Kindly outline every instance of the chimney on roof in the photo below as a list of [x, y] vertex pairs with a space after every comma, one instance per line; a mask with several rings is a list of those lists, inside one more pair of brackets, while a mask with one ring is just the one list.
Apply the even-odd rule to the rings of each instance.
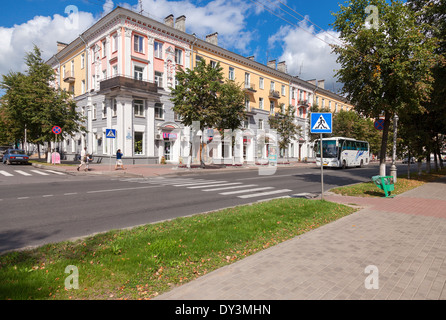
[[267, 67], [274, 69], [276, 69], [276, 60], [271, 60], [267, 62]]
[[324, 89], [324, 84], [325, 80], [318, 80], [317, 85], [319, 88]]
[[164, 18], [164, 21], [165, 25], [169, 26], [170, 27], [174, 27], [174, 18], [173, 14], [172, 14], [168, 15], [168, 16]]
[[247, 57], [247, 59], [254, 61], [255, 60], [255, 56], [254, 55], [252, 56]]
[[278, 63], [277, 66], [277, 70], [282, 72], [285, 73], [287, 72], [287, 68], [286, 63], [285, 61], [282, 61]]
[[185, 32], [185, 25], [186, 17], [183, 15], [182, 15], [176, 19], [175, 22], [175, 28], [180, 31]]
[[57, 52], [59, 52], [64, 49], [67, 45], [67, 44], [57, 41]]
[[217, 45], [218, 45], [218, 32], [214, 32], [213, 34], [210, 34], [206, 36], [206, 41], [212, 44]]
[[306, 81], [309, 82], [311, 84], [316, 85], [316, 79], [314, 79]]

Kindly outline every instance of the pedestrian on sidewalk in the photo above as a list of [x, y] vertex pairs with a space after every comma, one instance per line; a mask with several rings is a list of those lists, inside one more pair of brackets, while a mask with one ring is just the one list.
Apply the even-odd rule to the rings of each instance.
[[117, 170], [119, 165], [124, 171], [125, 167], [124, 169], [122, 159], [123, 154], [122, 154], [120, 149], [118, 149], [116, 155], [116, 159], [115, 170]]
[[82, 166], [85, 165], [85, 171], [89, 170], [88, 169], [88, 167], [87, 160], [88, 162], [87, 155], [87, 149], [85, 146], [83, 151], [82, 149], [80, 160], [80, 164], [77, 168], [77, 171], [79, 171]]

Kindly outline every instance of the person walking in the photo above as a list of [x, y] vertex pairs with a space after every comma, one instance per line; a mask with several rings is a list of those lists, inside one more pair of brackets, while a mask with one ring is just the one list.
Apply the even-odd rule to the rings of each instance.
[[87, 160], [88, 162], [87, 155], [87, 147], [84, 147], [84, 150], [82, 150], [80, 160], [80, 164], [77, 168], [77, 171], [79, 171], [82, 166], [85, 165], [85, 171], [89, 170], [88, 169]]
[[125, 167], [124, 169], [122, 159], [123, 154], [122, 154], [120, 149], [118, 149], [116, 155], [116, 159], [115, 170], [117, 170], [119, 165], [124, 171]]

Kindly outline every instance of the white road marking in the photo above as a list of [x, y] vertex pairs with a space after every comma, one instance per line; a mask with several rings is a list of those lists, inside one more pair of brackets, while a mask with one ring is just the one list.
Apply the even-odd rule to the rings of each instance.
[[29, 170], [31, 171], [38, 174], [43, 175], [50, 175], [48, 173], [37, 170]]
[[186, 183], [177, 185], [173, 185], [176, 187], [187, 186], [202, 185], [207, 184], [224, 183], [228, 181], [214, 181], [210, 180], [206, 182], [190, 183]]
[[47, 170], [45, 171], [60, 175], [64, 175], [66, 174], [58, 171], [51, 170]]
[[260, 188], [249, 189], [243, 190], [235, 191], [220, 193], [218, 194], [223, 195], [230, 195], [240, 193], [245, 193], [249, 192], [256, 191], [264, 190], [273, 189], [273, 187], [262, 187]]
[[277, 190], [266, 192], [254, 194], [251, 194], [239, 196], [238, 197], [243, 199], [248, 198], [256, 197], [273, 194], [282, 193], [291, 191], [293, 190], [287, 189], [280, 189], [282, 190]]
[[212, 187], [225, 186], [232, 185], [236, 185], [243, 184], [240, 182], [234, 182], [236, 183], [231, 183], [215, 184], [207, 185], [203, 185], [188, 187], [186, 188], [191, 189], [203, 188]]
[[10, 173], [2, 170], [0, 170], [0, 174], [4, 175], [5, 176], [14, 176]]
[[16, 172], [25, 176], [30, 176], [32, 175], [28, 173], [21, 170], [13, 170]]
[[237, 189], [246, 187], [250, 187], [259, 186], [254, 184], [253, 184], [251, 185], [247, 185], [235, 186], [231, 186], [227, 187], [217, 188], [202, 190], [203, 191], [218, 191], [230, 189]]

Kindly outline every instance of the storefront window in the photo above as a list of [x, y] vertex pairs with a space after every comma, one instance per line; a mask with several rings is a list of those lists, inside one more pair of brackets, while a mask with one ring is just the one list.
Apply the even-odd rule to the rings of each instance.
[[139, 155], [143, 154], [143, 132], [135, 132], [134, 135], [134, 153], [135, 155]]

